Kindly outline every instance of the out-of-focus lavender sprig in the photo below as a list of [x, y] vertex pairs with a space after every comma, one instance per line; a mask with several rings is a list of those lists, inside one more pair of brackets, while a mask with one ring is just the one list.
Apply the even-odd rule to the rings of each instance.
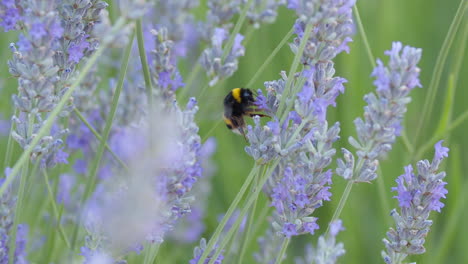
[[381, 60], [377, 60], [378, 65], [374, 70], [372, 74], [376, 79], [373, 83], [377, 86], [376, 92], [365, 95], [364, 99], [368, 104], [364, 109], [364, 120], [358, 117], [355, 121], [357, 133], [357, 139], [350, 137], [348, 142], [356, 148], [356, 154], [359, 158], [355, 167], [355, 156], [349, 151], [343, 148], [344, 159], [339, 159], [337, 173], [345, 179], [352, 180], [359, 182], [368, 182], [373, 180], [377, 177], [376, 170], [379, 163], [379, 159], [386, 155], [391, 149], [396, 137], [400, 135], [402, 127], [401, 123], [406, 111], [406, 105], [412, 100], [409, 96], [409, 92], [416, 87], [421, 87], [419, 80], [419, 75], [420, 69], [416, 66], [421, 57], [421, 49], [415, 48], [408, 46], [404, 46], [399, 42], [394, 42], [391, 50], [385, 52], [390, 58], [388, 66], [384, 66]]
[[315, 249], [312, 245], [308, 244], [305, 251], [305, 256], [296, 258], [295, 263], [298, 264], [332, 264], [337, 263], [337, 259], [341, 256], [345, 254], [345, 251], [343, 243], [336, 243], [336, 237], [338, 233], [344, 229], [341, 220], [336, 220], [330, 224], [330, 231], [326, 237], [323, 235], [319, 237], [317, 246]]
[[216, 143], [214, 138], [208, 138], [200, 150], [200, 156], [202, 163], [203, 173], [192, 190], [192, 195], [197, 198], [191, 205], [191, 212], [177, 223], [174, 229], [170, 234], [173, 239], [179, 242], [192, 243], [200, 239], [201, 235], [205, 230], [205, 226], [203, 222], [208, 205], [208, 201], [211, 191], [211, 182], [210, 182], [215, 170], [215, 166], [212, 161], [211, 157], [216, 149]]
[[276, 20], [277, 14], [277, 10], [280, 6], [285, 4], [287, 2], [284, 0], [253, 0], [253, 2], [247, 13], [247, 17], [250, 23], [255, 28], [259, 28], [261, 23], [272, 23]]
[[223, 28], [215, 28], [211, 40], [211, 47], [204, 50], [200, 59], [200, 63], [207, 72], [210, 79], [209, 85], [211, 86], [215, 85], [218, 81], [231, 76], [236, 71], [238, 66], [238, 62], [237, 58], [244, 55], [245, 49], [241, 43], [244, 38], [241, 34], [237, 34], [234, 40], [234, 43], [231, 50], [230, 50], [225, 58], [223, 58], [224, 50], [226, 42], [228, 39], [229, 34], [227, 30]]
[[397, 187], [393, 187], [392, 190], [398, 193], [394, 198], [398, 199], [400, 208], [399, 212], [395, 209], [391, 210], [391, 215], [395, 221], [396, 225], [395, 229], [391, 228], [387, 233], [388, 239], [383, 239], [386, 249], [382, 254], [384, 261], [389, 264], [400, 264], [408, 255], [423, 254], [425, 251], [424, 245], [425, 239], [429, 231], [433, 221], [428, 219], [431, 211], [435, 211], [439, 212], [445, 205], [439, 200], [445, 197], [448, 192], [445, 188], [446, 182], [443, 181], [446, 175], [445, 171], [439, 172], [439, 167], [442, 160], [447, 157], [449, 149], [441, 145], [443, 141], [439, 141], [435, 146], [435, 153], [432, 162], [426, 160], [422, 160], [417, 163], [417, 174], [413, 173], [413, 167], [409, 165], [405, 167], [405, 173], [397, 178]]
[[[17, 197], [12, 194], [11, 187], [8, 187], [6, 191], [0, 198], [0, 263], [9, 263], [10, 236], [10, 232], [12, 231], [15, 214], [15, 206]], [[26, 258], [26, 245], [28, 230], [28, 226], [25, 224], [20, 224], [17, 226], [16, 241], [16, 246], [14, 256], [15, 260], [11, 263], [22, 264], [27, 264], [28, 262]], [[0, 186], [5, 182], [5, 177], [0, 180]], [[9, 171], [9, 167], [5, 171], [6, 176], [8, 177]]]
[[[281, 237], [277, 236], [276, 233], [271, 226], [266, 230], [263, 236], [259, 237], [257, 241], [259, 245], [259, 251], [254, 253], [254, 258], [257, 263], [268, 264], [272, 264], [276, 263], [278, 253], [281, 249], [282, 241]], [[286, 253], [282, 260], [286, 259]]]
[[174, 43], [174, 47], [173, 52], [175, 56], [185, 56], [189, 53], [191, 48], [197, 44], [199, 32], [197, 32], [195, 19], [190, 11], [198, 5], [200, 1], [192, 0], [180, 0], [178, 1], [157, 1], [153, 9], [151, 9], [149, 16], [146, 17], [152, 24], [156, 25], [156, 29], [163, 27], [167, 29], [168, 38]]
[[[197, 264], [204, 251], [206, 250], [206, 239], [204, 238], [203, 237], [200, 241], [200, 245], [196, 247], [195, 247], [193, 255], [194, 255], [194, 258], [189, 261], [189, 264]], [[216, 248], [212, 250], [206, 259], [205, 258], [204, 264], [208, 264], [211, 260], [215, 252]], [[224, 257], [221, 253], [213, 263], [216, 264], [221, 264], [224, 258]]]

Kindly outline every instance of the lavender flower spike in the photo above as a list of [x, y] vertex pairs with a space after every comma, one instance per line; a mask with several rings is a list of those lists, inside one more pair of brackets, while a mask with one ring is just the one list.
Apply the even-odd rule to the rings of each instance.
[[446, 176], [445, 172], [438, 172], [440, 163], [448, 154], [449, 149], [441, 145], [443, 141], [439, 141], [435, 146], [435, 153], [432, 162], [425, 160], [417, 162], [418, 173], [414, 174], [412, 165], [405, 167], [405, 173], [397, 178], [397, 187], [391, 188], [398, 193], [394, 198], [398, 199], [400, 208], [399, 212], [395, 209], [392, 210], [391, 215], [394, 219], [396, 224], [396, 229], [391, 228], [387, 233], [388, 239], [382, 239], [386, 247], [386, 252], [381, 252], [385, 262], [389, 264], [395, 264], [399, 263], [409, 255], [422, 254], [426, 251], [424, 247], [425, 238], [429, 232], [432, 221], [428, 219], [431, 211], [435, 211], [439, 212], [445, 205], [439, 200], [444, 197], [448, 192], [445, 188], [446, 182], [442, 181]]
[[315, 249], [311, 244], [307, 245], [305, 254], [304, 258], [296, 258], [295, 263], [298, 264], [332, 264], [337, 263], [337, 259], [345, 253], [344, 247], [343, 243], [336, 243], [336, 237], [339, 232], [344, 230], [344, 227], [342, 225], [342, 221], [339, 219], [330, 223], [330, 231], [326, 238], [324, 235], [319, 237], [317, 246]]
[[238, 62], [237, 58], [244, 55], [245, 50], [241, 43], [244, 37], [240, 34], [236, 35], [232, 49], [228, 52], [227, 56], [223, 59], [225, 42], [228, 40], [229, 34], [227, 30], [223, 28], [215, 28], [211, 41], [211, 48], [204, 49], [200, 62], [203, 67], [207, 72], [208, 75], [211, 80], [208, 85], [212, 86], [215, 85], [218, 81], [231, 76], [236, 71], [238, 66]]
[[364, 100], [369, 104], [364, 109], [364, 119], [358, 118], [354, 121], [356, 128], [358, 138], [349, 137], [349, 142], [357, 149], [358, 163], [363, 166], [358, 167], [354, 167], [354, 157], [349, 150], [343, 149], [344, 156], [344, 160], [339, 159], [337, 173], [341, 176], [348, 180], [352, 179], [358, 182], [368, 182], [373, 180], [377, 177], [376, 170], [379, 163], [379, 159], [386, 155], [391, 149], [396, 137], [400, 135], [402, 127], [401, 125], [406, 109], [406, 105], [412, 100], [409, 96], [409, 92], [416, 87], [421, 87], [419, 80], [419, 75], [420, 69], [416, 66], [421, 57], [421, 49], [415, 48], [408, 46], [403, 47], [400, 42], [394, 42], [391, 50], [385, 52], [390, 58], [388, 66], [384, 66], [381, 60], [377, 60], [377, 65], [372, 74], [376, 79], [373, 84], [377, 87], [376, 93], [370, 93], [364, 96]]

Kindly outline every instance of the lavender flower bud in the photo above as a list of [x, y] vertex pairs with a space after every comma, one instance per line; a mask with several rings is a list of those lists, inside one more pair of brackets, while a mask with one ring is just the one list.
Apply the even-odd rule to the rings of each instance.
[[407, 255], [422, 254], [426, 251], [424, 247], [425, 238], [429, 232], [432, 221], [428, 219], [431, 211], [435, 211], [439, 212], [445, 205], [439, 200], [444, 197], [448, 192], [445, 188], [446, 182], [442, 181], [446, 176], [445, 172], [438, 172], [440, 163], [448, 154], [449, 149], [441, 145], [443, 141], [439, 141], [435, 146], [435, 153], [432, 162], [425, 160], [419, 161], [417, 164], [418, 173], [414, 175], [412, 165], [405, 167], [405, 173], [397, 178], [397, 187], [393, 187], [391, 191], [395, 191], [399, 194], [393, 198], [398, 198], [400, 208], [399, 212], [395, 209], [392, 210], [391, 215], [394, 219], [396, 224], [396, 229], [391, 228], [387, 233], [388, 239], [383, 239], [387, 251], [382, 253], [385, 263], [400, 263]]
[[[200, 241], [200, 246], [197, 246], [194, 250], [194, 254], [193, 252], [194, 258], [189, 261], [189, 264], [197, 264], [204, 251], [206, 250], [206, 242], [205, 238], [202, 238]], [[210, 262], [216, 250], [216, 246], [210, 253], [206, 259], [204, 263], [206, 264]], [[221, 253], [213, 263], [216, 264], [221, 264], [224, 258], [224, 257]]]
[[[392, 50], [384, 52], [390, 57], [389, 66], [385, 67], [381, 61], [377, 60], [378, 65], [371, 74], [377, 78], [373, 83], [377, 86], [376, 93], [368, 93], [363, 99], [369, 104], [364, 108], [364, 120], [358, 117], [355, 122], [358, 139], [350, 137], [349, 141], [351, 145], [357, 149], [356, 153], [358, 157], [358, 164], [363, 165], [359, 168], [354, 168], [354, 163], [339, 161], [339, 165], [338, 174], [350, 180], [349, 171], [355, 171], [352, 179], [359, 182], [368, 182], [373, 180], [378, 176], [375, 172], [377, 168], [379, 159], [386, 155], [391, 149], [396, 137], [400, 135], [401, 129], [401, 123], [406, 110], [406, 106], [411, 100], [409, 93], [414, 87], [421, 86], [418, 78], [420, 70], [417, 65], [421, 57], [421, 50], [407, 46], [403, 47], [401, 43], [395, 42], [392, 46]], [[344, 150], [348, 156], [351, 155], [349, 151]]]
[[236, 35], [232, 49], [228, 52], [227, 56], [223, 59], [224, 45], [228, 38], [228, 31], [223, 28], [215, 28], [213, 35], [211, 38], [211, 47], [204, 50], [200, 59], [200, 63], [207, 72], [208, 75], [211, 80], [208, 85], [212, 86], [215, 85], [218, 81], [231, 76], [236, 71], [238, 66], [238, 62], [237, 58], [244, 55], [245, 50], [241, 43], [244, 37], [240, 34]]

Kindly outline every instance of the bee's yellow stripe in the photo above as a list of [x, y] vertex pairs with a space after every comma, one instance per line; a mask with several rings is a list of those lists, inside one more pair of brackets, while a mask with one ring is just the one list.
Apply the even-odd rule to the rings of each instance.
[[241, 88], [236, 88], [232, 90], [232, 95], [235, 100], [239, 103], [241, 103]]
[[228, 125], [233, 126], [233, 124], [231, 120], [225, 117], [223, 117], [225, 124]]

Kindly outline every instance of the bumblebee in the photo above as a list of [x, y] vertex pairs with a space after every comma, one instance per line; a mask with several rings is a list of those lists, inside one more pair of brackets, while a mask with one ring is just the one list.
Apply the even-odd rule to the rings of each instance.
[[223, 118], [227, 128], [236, 133], [245, 136], [245, 125], [244, 116], [248, 116], [252, 117], [256, 115], [263, 117], [267, 116], [256, 112], [261, 111], [261, 109], [256, 108], [255, 103], [256, 99], [253, 93], [250, 89], [244, 88], [234, 88], [228, 93], [224, 99], [224, 114]]

